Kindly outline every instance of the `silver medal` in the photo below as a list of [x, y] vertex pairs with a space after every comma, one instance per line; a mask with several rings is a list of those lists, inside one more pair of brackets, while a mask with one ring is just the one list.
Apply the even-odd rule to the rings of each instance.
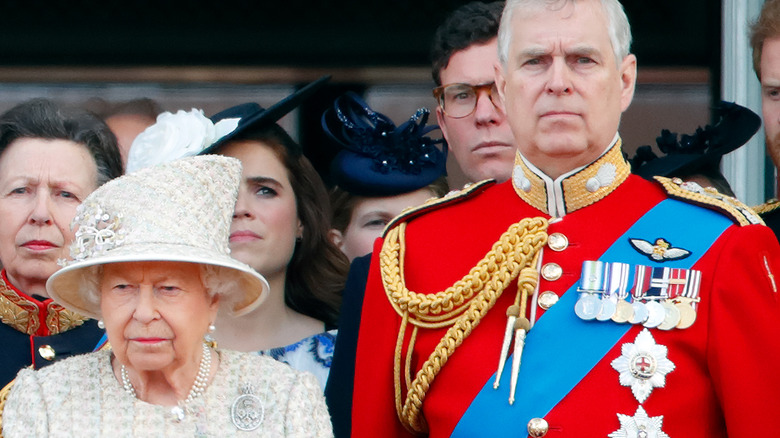
[[602, 298], [601, 303], [601, 309], [596, 318], [600, 321], [606, 321], [611, 319], [616, 312], [617, 302], [613, 297], [608, 298]]
[[654, 328], [660, 325], [664, 320], [666, 316], [666, 312], [663, 307], [659, 302], [655, 301], [650, 301], [645, 304], [646, 309], [647, 307], [648, 315], [647, 320], [643, 324], [644, 326], [650, 328]]
[[251, 385], [244, 385], [241, 390], [242, 394], [237, 397], [234, 401], [231, 408], [231, 419], [236, 428], [245, 431], [251, 431], [257, 429], [262, 423], [264, 419], [264, 408], [261, 399], [254, 394]]
[[644, 303], [639, 301], [635, 301], [631, 303], [633, 313], [632, 318], [628, 321], [632, 324], [643, 324], [648, 318], [649, 314], [647, 308]]
[[596, 295], [583, 293], [575, 305], [575, 312], [577, 316], [584, 320], [593, 320], [599, 313], [601, 309], [601, 301]]
[[665, 311], [665, 317], [662, 323], [658, 327], [659, 329], [664, 330], [670, 330], [676, 327], [680, 323], [681, 317], [681, 311], [677, 308], [673, 302], [665, 300], [661, 303]]

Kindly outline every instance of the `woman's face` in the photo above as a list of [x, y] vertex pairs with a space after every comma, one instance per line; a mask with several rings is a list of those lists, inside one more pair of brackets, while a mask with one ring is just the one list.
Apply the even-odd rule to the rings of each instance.
[[234, 157], [242, 162], [242, 178], [231, 228], [230, 241], [231, 256], [252, 267], [272, 282], [285, 279], [287, 267], [291, 259], [295, 248], [296, 238], [302, 236], [303, 227], [298, 217], [295, 194], [290, 183], [287, 169], [271, 148], [258, 141], [236, 141], [228, 144], [220, 151], [224, 155]]
[[0, 229], [0, 259], [11, 283], [18, 287], [31, 282], [44, 281], [59, 268], [56, 260], [67, 257], [70, 243], [74, 237], [70, 227], [76, 208], [97, 186], [97, 165], [85, 146], [66, 140], [56, 139], [22, 138], [12, 142], [0, 157], [0, 215], [2, 222]]
[[351, 261], [355, 258], [368, 254], [372, 252], [374, 242], [381, 234], [386, 225], [406, 208], [420, 205], [433, 196], [429, 188], [423, 188], [412, 192], [390, 197], [363, 198], [357, 202], [353, 210], [349, 224], [343, 233], [336, 230], [332, 230], [333, 241]]
[[218, 296], [210, 297], [202, 281], [199, 264], [176, 262], [123, 262], [104, 265], [100, 284], [101, 310], [109, 342], [116, 357], [123, 364], [137, 371], [163, 371], [178, 368], [186, 364], [199, 363], [203, 339], [209, 325], [215, 321], [218, 305]]

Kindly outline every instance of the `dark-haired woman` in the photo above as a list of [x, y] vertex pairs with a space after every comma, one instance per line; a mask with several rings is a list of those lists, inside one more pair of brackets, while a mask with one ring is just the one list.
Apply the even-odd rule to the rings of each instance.
[[[297, 369], [312, 372], [324, 387], [330, 368], [342, 291], [349, 267], [346, 258], [328, 238], [331, 215], [327, 192], [319, 176], [298, 144], [275, 122], [324, 83], [320, 79], [266, 110], [253, 103], [235, 106], [206, 119], [200, 110], [164, 115], [133, 142], [128, 169], [149, 165], [183, 155], [218, 154], [238, 158], [242, 164], [242, 179], [230, 235], [231, 256], [255, 269], [267, 279], [270, 285], [270, 294], [264, 306], [240, 317], [219, 315], [213, 336], [221, 348], [269, 355]], [[168, 136], [172, 142], [161, 149], [158, 135]], [[172, 151], [167, 158], [156, 155], [160, 150]], [[187, 132], [177, 133], [175, 126], [188, 126]], [[187, 118], [187, 123], [172, 123], [178, 118]]]
[[335, 328], [340, 302], [340, 294], [349, 266], [340, 251], [328, 240], [329, 216], [327, 193], [317, 173], [306, 158], [295, 152], [294, 142], [276, 124], [228, 142], [218, 150], [220, 154], [237, 158], [243, 163], [242, 181], [230, 236], [230, 246], [233, 257], [250, 265], [268, 279], [271, 291], [265, 307], [239, 318], [224, 317], [218, 320], [215, 336], [220, 346], [241, 351], [260, 351], [300, 369], [313, 372], [324, 386], [330, 366], [336, 332]]

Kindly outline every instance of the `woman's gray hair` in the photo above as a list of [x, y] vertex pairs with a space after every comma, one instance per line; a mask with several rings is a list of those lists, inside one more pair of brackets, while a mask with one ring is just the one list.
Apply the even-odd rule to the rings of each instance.
[[[209, 297], [220, 295], [220, 307], [231, 310], [242, 298], [240, 293], [243, 277], [242, 273], [234, 269], [211, 265], [199, 264], [201, 281]], [[80, 276], [80, 282], [79, 287], [85, 301], [100, 310], [101, 283], [103, 276], [103, 264], [85, 268], [84, 274]]]
[[26, 138], [55, 139], [67, 140], [85, 147], [95, 162], [97, 171], [96, 185], [100, 186], [106, 182], [123, 174], [122, 161], [115, 136], [103, 120], [92, 114], [76, 108], [65, 107], [43, 98], [36, 98], [21, 103], [0, 115], [0, 157], [15, 140]]
[[[602, 6], [606, 16], [609, 36], [612, 45], [617, 67], [630, 52], [630, 47], [632, 38], [630, 24], [622, 6], [618, 0], [600, 0]], [[558, 5], [558, 9], [562, 9], [569, 3], [576, 7], [577, 0], [507, 0], [501, 20], [498, 35], [498, 55], [502, 66], [506, 67], [509, 57], [509, 48], [511, 44], [512, 32], [512, 14], [519, 7], [530, 7], [535, 6], [546, 7], [552, 10]]]

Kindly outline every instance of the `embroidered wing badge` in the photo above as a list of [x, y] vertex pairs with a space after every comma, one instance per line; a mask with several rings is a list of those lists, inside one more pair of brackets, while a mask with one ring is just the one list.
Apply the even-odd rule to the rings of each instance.
[[654, 244], [645, 240], [632, 238], [634, 239], [628, 239], [632, 247], [652, 260], [659, 262], [677, 260], [690, 256], [691, 252], [685, 249], [672, 247], [668, 241], [662, 238], [656, 239]]

